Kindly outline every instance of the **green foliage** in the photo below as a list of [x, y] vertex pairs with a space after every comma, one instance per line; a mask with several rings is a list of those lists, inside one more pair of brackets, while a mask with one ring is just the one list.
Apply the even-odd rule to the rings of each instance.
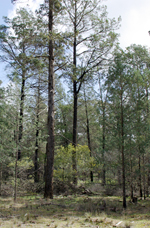
[[[30, 169], [34, 167], [33, 161], [28, 157], [23, 157], [22, 160], [17, 162], [18, 169], [19, 168], [22, 172], [22, 168], [24, 170]], [[14, 162], [10, 162], [8, 166], [9, 167], [10, 167], [14, 168], [15, 166], [15, 162], [17, 161], [12, 161]]]
[[[1, 26], [0, 31], [0, 49], [2, 53], [1, 56], [1, 60], [7, 64], [7, 68], [12, 68], [8, 75], [12, 81], [19, 79], [23, 77], [23, 71], [24, 73], [24, 80], [32, 76], [34, 70], [41, 69], [45, 66], [44, 62], [40, 58], [36, 58], [36, 55], [43, 55], [39, 49], [37, 50], [38, 45], [44, 45], [43, 41], [41, 40], [40, 35], [43, 36], [48, 34], [44, 28], [44, 22], [41, 29], [41, 20], [39, 24], [32, 11], [28, 11], [28, 10], [24, 8], [16, 9], [16, 16], [12, 19], [5, 17], [4, 19], [7, 26]], [[43, 51], [45, 54], [45, 49]]]
[[[72, 175], [73, 174], [72, 167], [72, 153], [75, 149], [73, 145], [69, 143], [68, 147], [64, 147], [62, 146], [58, 149], [57, 149], [55, 157], [55, 163], [54, 167], [55, 167], [54, 173], [54, 177], [59, 179], [67, 181], [71, 181]], [[90, 152], [87, 145], [77, 145], [76, 149], [77, 163], [77, 174], [79, 178], [82, 178], [82, 176], [87, 175], [92, 170], [93, 170], [96, 165], [95, 159], [92, 157], [90, 157]]]

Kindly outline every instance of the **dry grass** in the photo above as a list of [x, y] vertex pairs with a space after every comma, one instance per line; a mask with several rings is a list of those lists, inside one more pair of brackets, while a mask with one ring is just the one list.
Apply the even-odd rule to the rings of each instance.
[[33, 227], [42, 228], [46, 227], [57, 228], [64, 228], [68, 227], [72, 228], [89, 227], [97, 228], [114, 227], [122, 227], [129, 228], [134, 227], [138, 228], [143, 227], [150, 227], [150, 213], [149, 209], [150, 205], [150, 199], [138, 201], [136, 205], [128, 202], [128, 206], [126, 210], [122, 210], [122, 202], [121, 198], [117, 197], [83, 196], [69, 196], [65, 197], [61, 196], [54, 197], [54, 200], [44, 200], [40, 195], [36, 195], [32, 196], [21, 197], [17, 199], [17, 203], [14, 203], [12, 198], [0, 198], [0, 227], [8, 228], [15, 227]]

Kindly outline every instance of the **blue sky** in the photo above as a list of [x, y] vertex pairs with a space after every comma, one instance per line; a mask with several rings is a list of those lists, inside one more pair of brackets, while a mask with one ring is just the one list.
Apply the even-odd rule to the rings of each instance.
[[[108, 17], [110, 18], [114, 17], [116, 18], [120, 16], [122, 17], [121, 26], [121, 28], [117, 32], [121, 34], [119, 39], [120, 45], [123, 49], [128, 46], [132, 44], [140, 44], [149, 48], [150, 48], [150, 35], [149, 37], [148, 32], [150, 29], [150, 0], [102, 0], [102, 4], [107, 5]], [[20, 6], [23, 7], [28, 5], [32, 10], [36, 9], [38, 4], [43, 3], [44, 0], [17, 0], [18, 3], [14, 5], [12, 3], [11, 5], [11, 0], [0, 0], [0, 24], [2, 24], [3, 23], [2, 16], [6, 16], [11, 17], [15, 15], [15, 12], [16, 8]], [[0, 62], [0, 80], [4, 81], [6, 85], [8, 79], [6, 79], [6, 73], [3, 69], [2, 71], [3, 66]]]
[[11, 10], [12, 12], [13, 6], [11, 2], [11, 0], [0, 0], [0, 24], [4, 23], [3, 22], [2, 16], [3, 17], [4, 16], [8, 16], [8, 14]]
[[[11, 12], [13, 10], [13, 6], [11, 2], [11, 0], [0, 0], [0, 24], [3, 24], [4, 23], [3, 16], [8, 16], [9, 12]], [[6, 85], [8, 82], [9, 81], [7, 77], [6, 78], [6, 74], [4, 70], [4, 64], [0, 63], [0, 70], [1, 68], [0, 73], [0, 80], [4, 81], [3, 82], [3, 85]]]

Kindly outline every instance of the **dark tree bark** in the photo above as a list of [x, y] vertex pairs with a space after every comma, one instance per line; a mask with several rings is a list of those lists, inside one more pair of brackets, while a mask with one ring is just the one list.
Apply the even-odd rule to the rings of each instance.
[[73, 177], [73, 182], [76, 186], [77, 182], [77, 168], [76, 157], [76, 153], [77, 137], [77, 105], [78, 95], [76, 89], [76, 83], [74, 80], [74, 101], [73, 116], [73, 143], [74, 149], [72, 153], [72, 161]]
[[[147, 86], [147, 83], [146, 86], [146, 118], [148, 122], [149, 116], [149, 94]], [[148, 165], [147, 181], [145, 181], [145, 185], [146, 191], [145, 189], [147, 197], [149, 197], [149, 190], [150, 180], [149, 182], [150, 178], [150, 169]], [[148, 124], [146, 135], [147, 140], [149, 137], [149, 128], [148, 130], [149, 126]], [[150, 160], [149, 156], [148, 159], [149, 160]]]
[[25, 76], [25, 72], [23, 69], [22, 74], [22, 78], [21, 93], [20, 107], [19, 122], [19, 134], [18, 141], [19, 145], [18, 152], [18, 160], [22, 159], [21, 158], [21, 143], [23, 132], [23, 122], [24, 110], [24, 106], [25, 90], [25, 80], [26, 82]]
[[48, 135], [46, 151], [46, 161], [47, 159], [45, 182], [45, 188], [44, 197], [47, 198], [53, 198], [53, 177], [54, 157], [54, 62], [53, 43], [52, 33], [53, 31], [53, 6], [54, 2], [53, 0], [49, 0], [49, 32], [50, 36], [49, 45], [49, 67], [48, 86]]
[[145, 176], [145, 156], [143, 153], [143, 187], [144, 201], [146, 198], [146, 189]]
[[73, 86], [73, 97], [74, 101], [73, 116], [73, 143], [74, 149], [72, 153], [72, 161], [73, 177], [73, 182], [76, 186], [77, 184], [77, 171], [76, 154], [77, 137], [77, 109], [78, 93], [77, 88], [76, 73], [77, 56], [77, 52], [76, 48], [77, 46], [76, 33], [77, 35], [76, 26], [76, 12], [77, 14], [76, 1], [75, 3], [75, 7], [74, 30], [74, 37], [73, 54]]
[[102, 174], [102, 185], [105, 186], [106, 182], [106, 174], [105, 159], [105, 106], [103, 103], [103, 124], [102, 128], [103, 134], [102, 132], [103, 136], [101, 137], [103, 137], [102, 154], [103, 167]]
[[125, 177], [125, 163], [124, 148], [124, 118], [123, 107], [123, 103], [122, 90], [121, 92], [121, 98], [120, 96], [121, 102], [121, 146], [122, 162], [122, 175], [123, 191], [123, 208], [126, 208], [126, 190], [125, 186], [126, 188]]
[[[141, 170], [141, 155], [139, 154], [139, 189], [140, 197], [143, 197], [142, 187], [142, 183]], [[140, 154], [140, 146], [139, 148], [139, 152]]]
[[[89, 121], [88, 113], [87, 104], [86, 96], [85, 91], [85, 87], [84, 89], [84, 96], [85, 106], [86, 116], [86, 120], [87, 134], [88, 146], [90, 153], [90, 157], [92, 157], [91, 143], [90, 136]], [[93, 181], [93, 172], [91, 169], [90, 173], [90, 177], [92, 183]]]
[[39, 79], [37, 93], [37, 103], [36, 118], [36, 135], [35, 150], [35, 155], [34, 166], [35, 170], [34, 177], [34, 182], [39, 182], [39, 173], [38, 169], [39, 169], [38, 159], [39, 155], [38, 156], [39, 152], [39, 140], [38, 142], [39, 134], [39, 114], [40, 108], [39, 110], [40, 98], [40, 77]]
[[38, 142], [39, 130], [37, 126], [36, 135], [36, 137], [35, 148], [36, 146], [35, 151], [35, 157], [34, 166], [35, 170], [34, 175], [34, 180], [35, 184], [37, 182], [39, 182], [39, 174], [38, 170], [39, 168], [38, 159], [38, 155], [39, 147]]
[[117, 122], [118, 136], [118, 142], [119, 140], [118, 149], [119, 152], [118, 157], [118, 171], [117, 169], [118, 177], [118, 184], [120, 187], [121, 189], [122, 185], [122, 163], [121, 148], [121, 142], [120, 144], [121, 140], [121, 132], [120, 128], [121, 130], [120, 125], [120, 119], [118, 119]]
[[[21, 158], [21, 142], [23, 134], [23, 123], [24, 109], [24, 105], [25, 93], [25, 89], [26, 75], [26, 71], [23, 69], [22, 70], [22, 77], [21, 92], [20, 108], [19, 124], [19, 134], [18, 141], [19, 145], [18, 150], [18, 160], [22, 159]], [[25, 46], [23, 43], [23, 46], [22, 53], [25, 54]], [[25, 67], [24, 64], [22, 64], [22, 68], [26, 68]]]
[[1, 161], [0, 163], [0, 195], [1, 197], [1, 192], [2, 180], [2, 172], [3, 166]]
[[[142, 150], [141, 146], [140, 141], [137, 142], [138, 144], [139, 160], [138, 162], [139, 170], [139, 193], [141, 198], [143, 196], [142, 187], [142, 181], [141, 166], [141, 157], [142, 151], [140, 150]], [[140, 95], [140, 89], [138, 84], [138, 92], [137, 90], [138, 94], [137, 107], [137, 134], [140, 138], [141, 132], [140, 126], [141, 124], [141, 117], [139, 112], [140, 108], [140, 98], [141, 100]]]
[[132, 162], [133, 164], [132, 160], [131, 147], [131, 134], [130, 137], [130, 196], [132, 201], [134, 196], [133, 191], [133, 165]]
[[17, 198], [17, 179], [18, 167], [18, 163], [17, 159], [18, 161], [17, 156], [18, 155], [16, 151], [16, 155], [15, 166], [15, 175], [14, 182], [15, 180], [14, 193], [14, 202], [16, 202]]
[[16, 151], [16, 155], [15, 166], [14, 181], [15, 184], [14, 189], [14, 202], [16, 202], [17, 198], [17, 183], [18, 169], [18, 149], [19, 143], [18, 145], [19, 139], [18, 135], [19, 133], [18, 118], [18, 114], [16, 117], [16, 124], [17, 122], [16, 130], [14, 135], [14, 139], [16, 144], [16, 149], [17, 147]]
[[[101, 101], [102, 111], [102, 160], [103, 164], [102, 173], [102, 185], [105, 186], [106, 182], [106, 166], [105, 157], [105, 153], [106, 139], [105, 141], [106, 135], [106, 108], [107, 96], [107, 92], [106, 90], [106, 95], [104, 99], [103, 96], [101, 81], [100, 74], [98, 80], [99, 84], [99, 89]], [[100, 107], [100, 103], [99, 101], [99, 105]]]

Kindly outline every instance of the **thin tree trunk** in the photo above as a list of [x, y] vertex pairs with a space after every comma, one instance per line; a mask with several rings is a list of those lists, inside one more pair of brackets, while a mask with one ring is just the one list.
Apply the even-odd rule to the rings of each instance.
[[18, 121], [18, 117], [17, 115], [16, 121], [17, 125], [17, 129], [14, 135], [14, 139], [16, 143], [16, 153], [15, 168], [15, 175], [14, 180], [15, 184], [14, 189], [14, 202], [18, 201], [17, 200], [17, 183], [18, 169], [18, 154], [19, 140], [18, 136], [19, 132]]
[[76, 5], [76, 0], [75, 3], [75, 14], [74, 31], [74, 37], [73, 54], [73, 85], [73, 91], [74, 101], [73, 118], [73, 143], [74, 149], [72, 153], [72, 161], [73, 177], [73, 182], [76, 186], [77, 184], [77, 168], [76, 153], [77, 137], [77, 108], [78, 94], [77, 90], [76, 73], [76, 63], [77, 65], [76, 57], [77, 59], [76, 52], [77, 52], [76, 49], [77, 44], [76, 35], [77, 31], [76, 30], [76, 10], [77, 12]]
[[[86, 118], [87, 133], [88, 146], [90, 153], [90, 157], [92, 157], [91, 142], [90, 137], [89, 122], [88, 114], [87, 103], [85, 91], [85, 87], [84, 89], [84, 98], [85, 104]], [[90, 173], [90, 177], [92, 183], [93, 181], [93, 172], [91, 169]]]
[[[17, 155], [17, 159], [20, 160], [21, 158], [21, 144], [23, 129], [23, 117], [24, 111], [23, 113], [24, 109], [23, 111], [24, 107], [24, 101], [25, 93], [24, 95], [25, 85], [25, 77], [26, 71], [24, 70], [22, 70], [22, 78], [21, 93], [21, 97], [20, 106], [20, 110], [19, 125], [19, 132], [18, 141], [19, 145]], [[25, 48], [23, 43], [23, 54], [25, 54]], [[16, 1], [14, 0], [12, 0], [12, 3]], [[23, 65], [22, 67], [24, 68], [25, 66]]]
[[[149, 197], [149, 193], [150, 179], [150, 168], [148, 166], [148, 171], [147, 180], [146, 193], [147, 197]], [[148, 156], [148, 164], [150, 164], [150, 158]]]
[[1, 197], [1, 193], [2, 183], [2, 162], [0, 162], [0, 195]]
[[143, 189], [144, 197], [144, 201], [146, 198], [146, 190], [145, 177], [145, 157], [143, 153]]
[[24, 103], [25, 93], [24, 95], [25, 91], [24, 93], [25, 89], [25, 71], [23, 71], [22, 74], [22, 79], [21, 94], [20, 109], [19, 125], [19, 137], [18, 141], [19, 145], [18, 152], [18, 160], [22, 159], [21, 158], [21, 143], [23, 132], [23, 123], [24, 107]]
[[39, 111], [40, 95], [40, 80], [39, 78], [38, 88], [38, 92], [37, 103], [36, 118], [36, 135], [35, 150], [35, 157], [34, 166], [35, 170], [34, 177], [34, 182], [39, 182], [39, 173], [38, 171], [39, 167], [38, 160], [39, 144], [38, 140], [39, 134]]
[[36, 146], [35, 151], [35, 157], [34, 166], [35, 170], [34, 177], [34, 181], [35, 183], [39, 182], [39, 175], [38, 171], [39, 167], [38, 160], [38, 152], [39, 148], [38, 141], [39, 131], [37, 128], [36, 133], [36, 139], [35, 148]]
[[105, 177], [106, 173], [105, 162], [105, 107], [103, 104], [103, 124], [102, 128], [103, 134], [103, 146], [102, 150], [103, 148], [102, 153], [102, 157], [103, 165], [102, 176], [103, 174], [102, 179], [102, 185], [105, 186], [106, 182], [106, 178]]
[[118, 184], [121, 188], [122, 186], [122, 165], [121, 150], [121, 142], [120, 144], [121, 140], [121, 135], [120, 120], [118, 116], [117, 120], [117, 124], [118, 134], [118, 143], [119, 141], [118, 148], [119, 153], [118, 156], [118, 171], [117, 169], [118, 177]]
[[[146, 193], [147, 197], [149, 197], [149, 191], [150, 177], [150, 168], [148, 165], [147, 178], [147, 183], [145, 183]], [[146, 96], [147, 102], [146, 100], [147, 104], [147, 106], [146, 104], [147, 108], [146, 110], [147, 112], [147, 117], [146, 118], [148, 122], [149, 116], [149, 95], [147, 85], [146, 87]], [[148, 127], [147, 126], [146, 137], [148, 140], [149, 136], [149, 125], [147, 125]], [[149, 155], [148, 154], [148, 164], [150, 159]]]
[[74, 149], [72, 153], [72, 161], [73, 177], [73, 182], [76, 186], [77, 184], [77, 168], [76, 153], [77, 137], [77, 101], [78, 97], [77, 99], [76, 87], [76, 83], [74, 80], [74, 102], [73, 117], [73, 143]]
[[[133, 172], [132, 161], [131, 148], [130, 151], [130, 195], [132, 201], [133, 199]], [[131, 147], [131, 135], [130, 137], [130, 149]]]
[[[149, 197], [149, 192], [150, 180], [150, 175], [148, 175], [147, 180], [147, 193], [146, 191], [147, 197]], [[149, 163], [150, 163], [150, 162], [149, 161]]]
[[140, 146], [139, 148], [139, 189], [140, 197], [143, 197], [142, 187], [142, 183], [141, 172], [141, 159], [140, 150]]
[[[67, 135], [67, 130], [66, 117], [64, 113], [63, 112], [62, 110], [62, 114], [64, 126], [65, 135]], [[65, 138], [64, 146], [67, 147], [68, 147], [68, 140], [69, 139]]]
[[131, 151], [130, 152], [130, 196], [132, 200], [133, 198], [133, 180], [132, 176], [133, 176], [132, 166], [132, 162]]
[[46, 171], [45, 189], [44, 196], [46, 198], [53, 198], [53, 178], [54, 158], [54, 63], [53, 42], [52, 34], [53, 30], [53, 6], [54, 2], [53, 0], [49, 0], [49, 32], [50, 36], [49, 45], [49, 67], [48, 86], [48, 135], [46, 151], [46, 156], [47, 160]]
[[124, 119], [123, 110], [122, 91], [121, 93], [121, 146], [122, 162], [122, 174], [123, 190], [123, 208], [126, 208], [126, 191], [125, 186], [126, 188], [125, 183], [125, 164], [124, 149]]
[[[141, 166], [141, 150], [140, 141], [138, 146], [139, 158], [138, 164], [139, 168], [139, 192], [141, 198], [143, 196], [142, 187], [142, 181]], [[137, 122], [138, 126], [137, 124], [137, 134], [140, 138], [141, 132], [140, 125], [141, 121], [140, 112], [139, 114], [140, 108], [140, 98], [141, 100], [140, 96], [139, 87], [138, 88], [138, 93], [137, 108], [137, 112], [138, 116], [136, 117], [138, 117]]]
[[18, 201], [17, 200], [17, 177], [18, 165], [17, 167], [18, 163], [18, 152], [16, 152], [16, 156], [15, 165], [15, 181], [14, 194], [14, 202]]
[[[102, 185], [105, 186], [106, 182], [106, 171], [105, 156], [105, 143], [106, 127], [106, 120], [105, 111], [107, 99], [107, 90], [106, 93], [105, 101], [103, 98], [101, 86], [100, 75], [99, 76], [99, 82], [98, 80], [99, 86], [100, 95], [102, 106], [102, 111], [103, 113], [102, 118], [103, 116], [102, 123], [102, 160], [103, 164], [102, 173]], [[99, 105], [100, 107], [100, 104]]]

